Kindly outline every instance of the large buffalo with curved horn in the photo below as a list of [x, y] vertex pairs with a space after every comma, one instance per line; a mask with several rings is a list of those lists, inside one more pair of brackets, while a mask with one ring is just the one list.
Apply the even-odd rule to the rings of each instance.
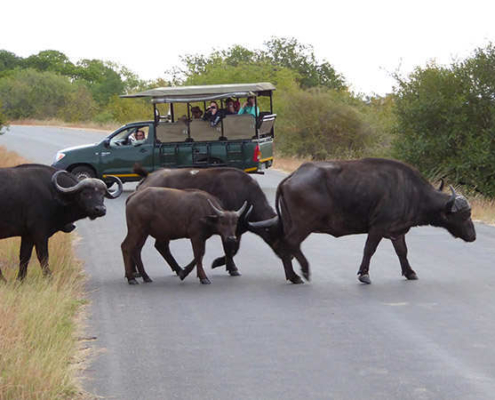
[[[224, 265], [231, 276], [236, 276], [240, 275], [233, 258], [238, 252], [242, 235], [248, 231], [247, 222], [263, 221], [276, 216], [275, 212], [269, 204], [265, 195], [257, 182], [253, 177], [241, 170], [227, 167], [201, 168], [162, 169], [149, 173], [136, 163], [133, 171], [144, 178], [137, 187], [138, 191], [148, 187], [164, 187], [180, 189], [198, 189], [209, 193], [219, 199], [224, 210], [235, 210], [241, 207], [245, 201], [249, 204], [246, 214], [240, 218], [237, 229], [237, 236], [238, 240], [235, 245], [228, 248], [224, 245], [225, 255], [214, 260], [212, 269]], [[271, 236], [262, 231], [258, 232], [269, 246], [275, 246], [279, 240], [279, 235]], [[158, 242], [156, 246], [161, 246]]]
[[[144, 269], [141, 257], [141, 250], [149, 234], [156, 239], [155, 247], [182, 280], [197, 266], [197, 275], [203, 285], [211, 283], [204, 271], [202, 264], [206, 240], [214, 234], [220, 235], [224, 244], [228, 247], [237, 245], [238, 238], [236, 233], [238, 220], [248, 206], [246, 202], [236, 211], [224, 211], [218, 199], [208, 193], [198, 190], [182, 190], [166, 188], [149, 187], [133, 193], [126, 201], [126, 216], [128, 232], [121, 246], [125, 265], [125, 274], [129, 284], [137, 284], [134, 274], [136, 266], [144, 281], [152, 282]], [[184, 270], [180, 267], [170, 252], [169, 241], [181, 238], [189, 238], [192, 244], [194, 256], [193, 260]]]
[[277, 217], [260, 222], [248, 224], [254, 232], [271, 231], [271, 235], [278, 235], [284, 239], [274, 250], [283, 262], [287, 279], [295, 283], [302, 283], [301, 278], [294, 272], [291, 260], [293, 255], [300, 263], [303, 275], [308, 280], [310, 276], [309, 264], [299, 246], [312, 232], [329, 234], [336, 237], [347, 235], [367, 233], [368, 235], [361, 264], [358, 273], [360, 282], [371, 283], [369, 272], [370, 260], [383, 237], [391, 240], [401, 265], [402, 275], [411, 281], [418, 278], [408, 261], [405, 236], [411, 227], [427, 225], [444, 228], [456, 238], [471, 242], [477, 237], [471, 217], [471, 209], [468, 201], [451, 187], [451, 195], [442, 192], [443, 185], [437, 190], [412, 167], [398, 161], [382, 159], [364, 159], [349, 161], [308, 162], [284, 179], [277, 188], [276, 199]]
[[[96, 179], [86, 179], [80, 182], [70, 173], [47, 166], [36, 164], [24, 164], [16, 167], [6, 168], [0, 168], [0, 208], [2, 212], [0, 218], [0, 239], [17, 236], [21, 236], [20, 261], [18, 280], [25, 278], [33, 247], [35, 247], [38, 259], [45, 275], [51, 274], [48, 264], [48, 239], [58, 231], [69, 232], [75, 228], [73, 222], [87, 217], [94, 219], [105, 215], [104, 197], [111, 198], [117, 198], [122, 192], [122, 184], [118, 178], [111, 177], [119, 186], [114, 192], [110, 192], [103, 181]], [[0, 269], [0, 280], [5, 280], [2, 274]]]

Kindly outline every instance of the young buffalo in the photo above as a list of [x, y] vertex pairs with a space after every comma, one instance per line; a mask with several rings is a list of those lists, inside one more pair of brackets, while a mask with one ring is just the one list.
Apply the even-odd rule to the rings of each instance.
[[[205, 192], [197, 190], [184, 190], [150, 187], [134, 193], [128, 198], [126, 206], [126, 214], [128, 233], [121, 246], [124, 259], [126, 277], [129, 284], [137, 284], [134, 274], [134, 267], [136, 266], [144, 281], [148, 283], [152, 281], [145, 271], [141, 258], [141, 250], [149, 234], [156, 239], [155, 247], [165, 259], [172, 269], [183, 280], [197, 264], [197, 275], [202, 284], [211, 284], [203, 269], [202, 260], [205, 250], [205, 241], [214, 234], [219, 234], [224, 242], [234, 247], [237, 241], [236, 232], [238, 219], [247, 206], [247, 202], [237, 211], [224, 211], [217, 198]], [[194, 259], [184, 270], [177, 264], [169, 249], [169, 241], [181, 238], [190, 238], [193, 247]]]

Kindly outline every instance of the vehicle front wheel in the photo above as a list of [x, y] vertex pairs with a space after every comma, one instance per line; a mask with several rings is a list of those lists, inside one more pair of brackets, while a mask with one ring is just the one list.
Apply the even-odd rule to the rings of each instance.
[[79, 166], [72, 169], [71, 173], [76, 177], [78, 181], [80, 181], [87, 178], [93, 178], [96, 176], [95, 171], [91, 168], [87, 166]]

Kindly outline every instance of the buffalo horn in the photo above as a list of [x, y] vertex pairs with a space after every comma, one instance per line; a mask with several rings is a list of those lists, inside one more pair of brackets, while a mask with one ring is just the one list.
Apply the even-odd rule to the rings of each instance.
[[55, 172], [52, 177], [52, 182], [57, 190], [58, 191], [62, 193], [68, 194], [75, 193], [79, 192], [82, 188], [88, 184], [87, 180], [82, 180], [72, 187], [66, 188], [63, 187], [58, 184], [58, 176], [63, 173], [69, 174], [68, 173], [68, 172], [64, 170], [60, 170], [56, 172]]
[[210, 200], [211, 199], [207, 199], [207, 200], [215, 212], [219, 217], [222, 217], [224, 214], [224, 212], [216, 207]]
[[279, 218], [280, 217], [276, 216], [272, 218], [267, 220], [255, 222], [248, 222], [248, 225], [253, 228], [267, 228], [276, 225], [278, 222]]
[[451, 191], [452, 194], [447, 203], [446, 206], [447, 211], [451, 212], [454, 205], [455, 200], [457, 196], [457, 195], [454, 189], [450, 184], [449, 187]]
[[246, 221], [247, 221], [250, 215], [253, 210], [254, 206], [252, 205], [251, 205], [248, 210], [245, 214], [243, 219]]
[[110, 175], [106, 177], [111, 179], [109, 180], [113, 180], [116, 184], [117, 182], [118, 188], [114, 191], [109, 191], [107, 187], [106, 191], [105, 198], [114, 199], [118, 197], [122, 194], [123, 190], [123, 186], [122, 182], [119, 178], [115, 176]]
[[245, 201], [239, 210], [236, 211], [237, 216], [240, 217], [243, 213], [245, 210], [247, 206], [247, 201]]

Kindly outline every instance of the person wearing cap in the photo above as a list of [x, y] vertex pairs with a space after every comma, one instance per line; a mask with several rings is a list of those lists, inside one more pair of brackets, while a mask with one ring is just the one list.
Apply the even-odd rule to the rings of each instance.
[[255, 104], [255, 100], [254, 96], [249, 96], [246, 101], [240, 109], [238, 113], [239, 115], [244, 114], [250, 114], [254, 116], [255, 118], [259, 116], [259, 109]]

